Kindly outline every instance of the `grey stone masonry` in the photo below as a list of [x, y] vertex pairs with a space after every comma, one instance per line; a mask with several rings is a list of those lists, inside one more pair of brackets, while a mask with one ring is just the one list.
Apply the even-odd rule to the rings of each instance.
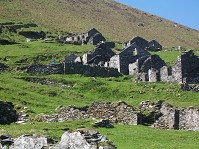
[[169, 104], [163, 103], [161, 107], [160, 111], [162, 114], [162, 115], [153, 125], [153, 127], [164, 129], [179, 129], [179, 112], [176, 108]]
[[162, 49], [162, 45], [159, 44], [161, 43], [159, 43], [155, 40], [153, 40], [149, 42], [148, 45], [147, 50], [152, 51], [161, 51]]
[[[182, 84], [182, 83], [195, 84], [199, 83], [199, 57], [194, 55], [193, 51], [188, 51], [179, 56], [173, 67], [168, 67], [166, 64], [159, 56], [155, 55], [148, 56], [142, 57], [137, 59], [135, 63], [129, 64], [129, 74], [132, 75], [136, 74], [136, 79], [138, 79], [139, 78], [141, 73], [147, 74], [146, 78], [150, 79], [145, 81], [155, 82], [159, 81], [166, 82], [173, 82], [177, 83]], [[145, 80], [144, 78], [143, 81]]]
[[146, 55], [148, 56], [144, 56], [136, 60], [136, 62], [132, 64], [129, 64], [129, 74], [132, 75], [136, 73], [148, 73], [149, 70], [152, 69], [160, 70], [162, 67], [166, 66], [166, 63], [157, 55]]
[[148, 41], [143, 38], [138, 36], [138, 37], [133, 38], [127, 42], [123, 43], [123, 47], [126, 48], [132, 45], [133, 44], [137, 45], [138, 46], [143, 49], [147, 48], [148, 46]]
[[108, 62], [112, 56], [116, 55], [115, 54], [110, 47], [110, 43], [106, 42], [102, 42], [100, 43], [99, 43], [93, 51], [88, 53], [84, 54], [82, 58], [83, 62], [83, 64], [92, 64], [97, 65], [101, 64], [100, 65], [104, 66], [105, 62]]
[[116, 68], [117, 68], [120, 73], [127, 75], [129, 74], [129, 64], [133, 63], [138, 59], [144, 56], [150, 55], [150, 53], [145, 50], [141, 49], [141, 48], [134, 44], [132, 44], [132, 45], [126, 48], [121, 52], [110, 59], [109, 63], [109, 67]]
[[66, 39], [66, 43], [75, 42], [81, 42], [81, 44], [89, 44], [96, 45], [102, 41], [106, 41], [105, 37], [97, 30], [94, 28], [92, 29], [91, 29], [85, 33], [79, 34], [74, 34], [67, 37], [66, 37], [65, 41]]
[[109, 68], [97, 66], [82, 65], [81, 63], [62, 63], [62, 64], [44, 65], [38, 64], [34, 64], [28, 67], [27, 70], [28, 73], [39, 74], [82, 74], [86, 76], [90, 76], [111, 77], [117, 77], [121, 75], [118, 71], [118, 70], [113, 68]]
[[60, 121], [77, 120], [85, 119], [91, 117], [97, 118], [100, 119], [108, 120], [113, 123], [123, 124], [136, 125], [138, 124], [139, 117], [139, 113], [131, 106], [122, 101], [115, 103], [114, 103], [103, 101], [99, 102], [95, 102], [91, 105], [87, 107], [80, 108], [73, 106], [71, 106], [67, 108], [61, 108], [58, 114], [48, 115], [41, 115], [38, 121], [45, 122], [56, 122]]
[[179, 56], [177, 61], [172, 68], [173, 82], [182, 83], [186, 82], [187, 83], [199, 83], [199, 57], [195, 55], [194, 54], [192, 50], [186, 52], [180, 56]]
[[180, 110], [179, 117], [179, 129], [190, 130], [197, 130], [198, 132], [199, 128], [199, 109], [193, 108], [194, 107], [190, 107], [185, 109]]

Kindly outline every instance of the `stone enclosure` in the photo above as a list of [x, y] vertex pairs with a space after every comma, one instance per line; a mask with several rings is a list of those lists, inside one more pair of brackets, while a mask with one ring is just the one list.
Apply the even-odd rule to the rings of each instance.
[[[57, 114], [49, 115], [40, 115], [38, 121], [43, 122], [58, 122], [76, 120], [80, 120], [84, 119], [93, 118], [101, 119], [107, 121], [107, 120], [114, 124], [118, 124], [139, 125], [137, 124], [149, 125], [149, 126], [162, 129], [189, 130], [199, 131], [199, 109], [195, 107], [181, 108], [176, 107], [162, 101], [158, 101], [157, 103], [150, 101], [144, 101], [140, 103], [139, 107], [133, 107], [122, 101], [114, 103], [101, 101], [102, 102], [93, 102], [90, 106], [82, 107], [70, 106], [65, 108], [61, 108]], [[107, 124], [109, 127], [110, 125], [108, 122]], [[103, 126], [106, 127], [106, 125]]]

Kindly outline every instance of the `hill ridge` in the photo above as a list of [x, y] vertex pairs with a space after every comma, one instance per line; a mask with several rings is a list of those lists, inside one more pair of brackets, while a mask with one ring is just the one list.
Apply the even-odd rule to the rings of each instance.
[[32, 21], [44, 27], [58, 30], [62, 30], [74, 33], [75, 32], [80, 33], [90, 29], [94, 27], [101, 31], [105, 36], [112, 40], [117, 41], [123, 42], [128, 40], [136, 36], [140, 36], [148, 40], [156, 39], [164, 46], [171, 47], [182, 46], [188, 48], [199, 48], [199, 31], [195, 30], [171, 21], [156, 16], [126, 5], [120, 3], [113, 0], [103, 0], [99, 1], [95, 0], [72, 0], [74, 1], [68, 0], [35, 0], [31, 1], [25, 0], [16, 0], [10, 2], [5, 0], [0, 2], [1, 6], [0, 11], [1, 15], [0, 20]]

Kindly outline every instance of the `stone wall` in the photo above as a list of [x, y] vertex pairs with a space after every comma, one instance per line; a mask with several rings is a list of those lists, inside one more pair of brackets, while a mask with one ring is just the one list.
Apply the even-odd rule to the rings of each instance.
[[191, 50], [187, 52], [185, 52], [182, 56], [181, 54], [180, 60], [181, 58], [182, 72], [182, 76], [184, 80], [182, 81], [185, 81], [185, 78], [187, 83], [191, 82], [192, 83], [199, 83], [199, 82], [194, 82], [199, 80], [197, 80], [199, 77], [199, 57], [195, 55], [194, 54], [192, 50]]
[[149, 79], [145, 81], [155, 82], [159, 81], [166, 82], [172, 82], [181, 84], [184, 83], [193, 83], [191, 84], [199, 83], [199, 57], [195, 56], [193, 52], [194, 51], [188, 51], [178, 57], [178, 59], [175, 63], [171, 68], [166, 65], [166, 64], [159, 56], [155, 55], [148, 56], [142, 57], [136, 60], [136, 62], [132, 64], [129, 64], [129, 74], [136, 74], [138, 79], [141, 73], [147, 74]]
[[94, 28], [92, 30], [91, 28], [88, 32], [80, 34], [74, 34], [68, 37], [66, 37], [66, 43], [76, 42], [80, 42], [82, 44], [89, 44], [96, 45], [102, 41], [106, 41], [105, 37], [98, 31]]
[[47, 122], [55, 122], [73, 120], [78, 120], [85, 119], [91, 117], [97, 118], [100, 119], [105, 119], [110, 121], [111, 122], [121, 124], [138, 125], [139, 115], [133, 107], [129, 105], [124, 102], [110, 103], [112, 102], [94, 102], [91, 106], [87, 107], [80, 108], [72, 106], [71, 108], [71, 106], [67, 108], [61, 108], [58, 114], [48, 115], [40, 115], [38, 121]]
[[164, 129], [179, 129], [179, 112], [176, 108], [169, 104], [164, 103], [161, 105], [160, 112], [162, 115], [153, 125], [153, 127]]
[[135, 110], [132, 106], [128, 105], [124, 102], [110, 103], [112, 102], [95, 102], [90, 106], [88, 110], [88, 114], [89, 114], [94, 117], [102, 119], [107, 119], [114, 123], [125, 124], [133, 125], [137, 125], [138, 123], [138, 115]]
[[197, 130], [198, 132], [199, 128], [199, 109], [198, 109], [191, 107], [189, 108], [188, 108], [180, 110], [179, 115], [179, 129], [188, 130]]
[[160, 70], [162, 67], [166, 66], [166, 63], [157, 55], [147, 55], [149, 56], [144, 56], [138, 59], [137, 59], [135, 63], [129, 64], [129, 74], [131, 75], [135, 75], [135, 78], [139, 80], [140, 76], [140, 74], [146, 74], [146, 79], [142, 79], [142, 81], [144, 81], [155, 82], [160, 81], [161, 77], [159, 76], [161, 75]]
[[144, 48], [148, 47], [148, 41], [141, 37], [137, 37], [133, 38], [129, 41], [123, 44], [123, 47], [126, 48], [132, 45], [133, 44], [137, 45], [138, 46], [143, 49], [146, 49]]
[[111, 46], [109, 42], [101, 42], [103, 43], [98, 43], [100, 44], [96, 46], [96, 47], [92, 52], [84, 54], [83, 57], [83, 64], [90, 64], [99, 65], [101, 62], [101, 64], [109, 61], [111, 57], [113, 57], [115, 54], [110, 47]]
[[123, 74], [128, 75], [129, 73], [129, 64], [133, 63], [138, 59], [144, 56], [150, 55], [150, 53], [146, 52], [148, 51], [142, 49], [136, 45], [133, 45], [132, 43], [132, 45], [126, 48], [116, 56], [112, 57], [109, 62], [109, 67], [118, 68], [119, 72]]
[[181, 85], [181, 89], [185, 91], [188, 91], [199, 92], [199, 84], [192, 84], [182, 83]]
[[45, 32], [41, 31], [40, 32], [32, 31], [21, 31], [20, 30], [19, 35], [21, 35], [27, 38], [34, 39], [44, 39], [46, 36]]
[[62, 64], [44, 65], [38, 64], [34, 64], [28, 67], [27, 70], [28, 73], [39, 74], [82, 74], [86, 76], [91, 76], [96, 77], [94, 76], [107, 77], [116, 77], [120, 76], [120, 74], [117, 69], [112, 68], [108, 68], [104, 67], [96, 66], [83, 65], [80, 63], [62, 63]]
[[161, 45], [155, 40], [153, 40], [149, 42], [148, 45], [147, 50], [152, 51], [161, 51], [162, 49], [162, 45]]

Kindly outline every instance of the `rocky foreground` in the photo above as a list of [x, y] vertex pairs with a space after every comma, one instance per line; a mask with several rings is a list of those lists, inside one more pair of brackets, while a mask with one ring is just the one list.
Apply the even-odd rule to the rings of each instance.
[[[171, 105], [163, 101], [158, 101], [157, 103], [150, 101], [144, 101], [140, 103], [139, 107], [135, 108], [122, 101], [114, 103], [109, 102], [105, 101], [100, 102], [93, 102], [90, 106], [82, 107], [71, 106], [67, 107], [60, 107], [57, 109], [57, 113], [50, 115], [45, 115], [43, 114], [37, 115], [37, 121], [42, 122], [59, 122], [77, 120], [83, 120], [91, 118], [100, 119], [100, 120], [93, 124], [93, 127], [99, 127], [110, 128], [114, 127], [114, 124], [137, 125], [139, 124], [146, 125], [156, 128], [164, 129], [185, 130], [199, 131], [199, 110], [197, 107], [179, 108]], [[75, 132], [68, 131], [63, 134], [60, 142], [56, 143], [53, 139], [41, 136], [33, 135], [24, 135], [18, 138], [13, 139], [8, 135], [1, 135], [1, 144], [0, 149], [6, 149], [8, 145], [10, 149], [69, 149], [82, 149], [82, 147], [86, 149], [112, 149], [116, 148], [112, 144], [107, 138], [96, 131], [92, 130], [88, 130], [82, 129]], [[28, 120], [28, 115], [27, 115], [21, 111], [19, 112], [16, 111], [13, 104], [9, 102], [0, 102], [0, 124], [19, 123], [17, 124], [24, 123], [31, 120]]]
[[13, 149], [116, 149], [116, 148], [107, 138], [96, 131], [92, 130], [82, 130], [84, 129], [74, 132], [70, 132], [68, 131], [63, 134], [61, 138], [61, 141], [57, 143], [53, 139], [42, 136], [32, 135], [25, 135], [21, 136], [18, 138], [13, 139], [8, 135], [2, 135], [0, 136], [2, 140], [0, 145], [0, 149], [8, 149], [6, 148]]

